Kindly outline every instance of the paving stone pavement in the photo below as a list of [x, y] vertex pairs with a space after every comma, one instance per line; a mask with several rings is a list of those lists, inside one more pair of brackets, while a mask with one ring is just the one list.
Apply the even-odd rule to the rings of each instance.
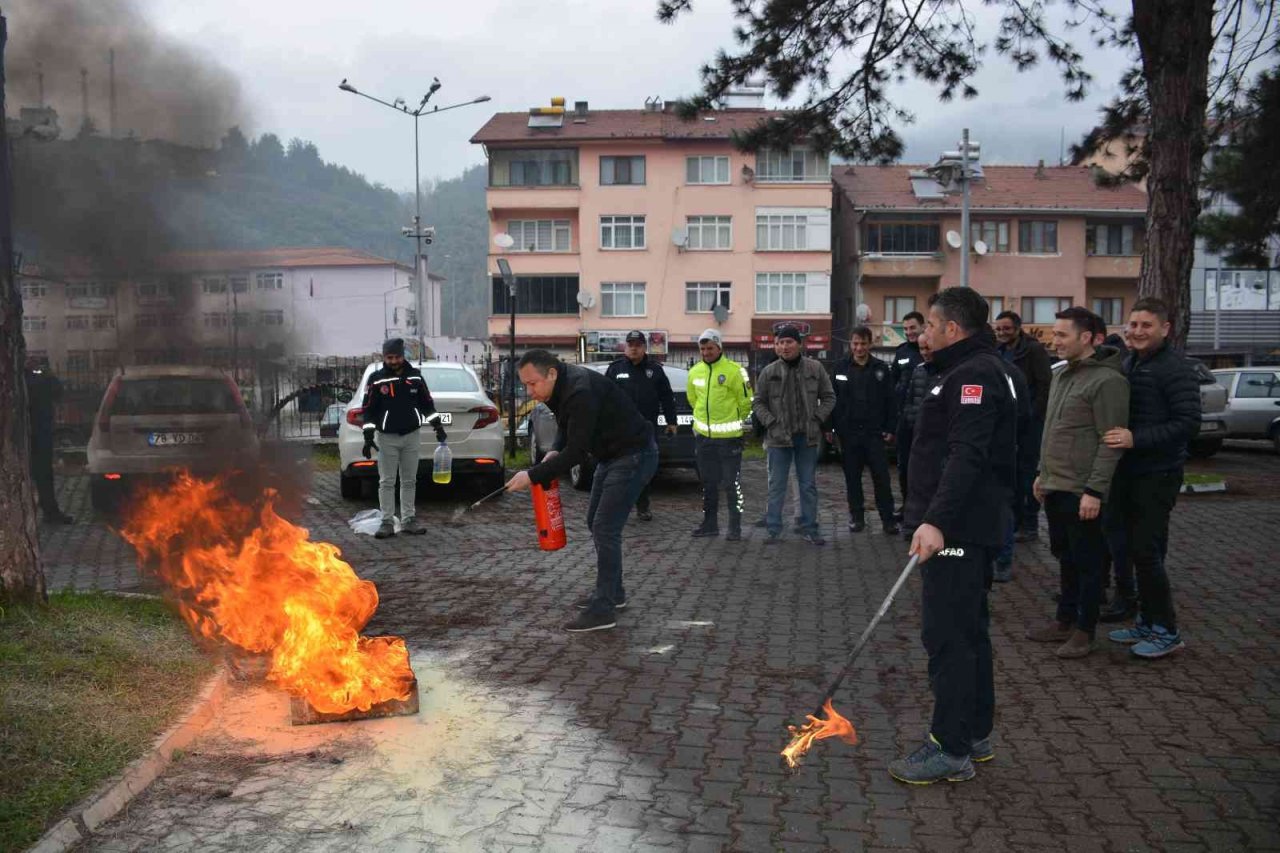
[[[563, 491], [570, 546], [549, 554], [536, 549], [529, 499], [509, 496], [468, 514], [462, 527], [445, 524], [458, 502], [432, 494], [421, 508], [431, 535], [381, 542], [351, 533], [346, 520], [364, 506], [339, 499], [336, 473], [317, 474], [310, 494], [291, 511], [317, 538], [336, 543], [359, 574], [377, 582], [382, 603], [367, 631], [405, 635], [426, 690], [420, 718], [289, 730], [280, 697], [252, 685], [236, 688], [218, 725], [124, 814], [87, 843], [86, 849], [336, 850], [349, 849], [742, 850], [1256, 850], [1280, 848], [1280, 629], [1275, 530], [1280, 529], [1280, 458], [1261, 446], [1238, 445], [1192, 467], [1240, 484], [1225, 495], [1183, 496], [1175, 512], [1169, 561], [1186, 649], [1174, 658], [1148, 663], [1106, 644], [1082, 661], [1062, 661], [1021, 634], [1052, 615], [1057, 572], [1044, 542], [1018, 546], [1015, 579], [992, 594], [997, 697], [996, 756], [970, 783], [907, 789], [886, 775], [884, 763], [916, 745], [926, 730], [930, 701], [919, 634], [918, 577], [910, 581], [835, 701], [858, 728], [861, 744], [819, 743], [796, 774], [779, 765], [785, 723], [803, 721], [905, 562], [905, 543], [878, 532], [846, 532], [839, 466], [820, 469], [821, 521], [831, 544], [819, 549], [795, 539], [767, 549], [754, 528], [742, 543], [690, 539], [699, 498], [692, 474], [661, 475], [654, 488], [654, 522], [630, 522], [624, 544], [629, 605], [615, 631], [570, 636], [559, 629], [593, 578], [594, 556], [584, 525], [585, 495]], [[125, 544], [101, 524], [41, 529], [51, 587], [147, 589]], [[749, 519], [762, 507], [764, 465], [752, 461], [744, 476]], [[65, 506], [85, 516], [83, 479], [58, 483]]]

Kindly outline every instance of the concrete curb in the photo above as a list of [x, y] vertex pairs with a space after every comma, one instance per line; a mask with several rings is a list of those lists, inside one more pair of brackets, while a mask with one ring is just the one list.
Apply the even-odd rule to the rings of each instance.
[[27, 853], [63, 853], [86, 839], [101, 825], [115, 816], [134, 798], [144, 791], [172, 761], [174, 752], [189, 746], [214, 716], [225, 695], [228, 680], [226, 668], [220, 667], [206, 683], [188, 711], [172, 726], [158, 737], [147, 752], [131, 763], [119, 774], [106, 781], [94, 792], [71, 808], [69, 814], [48, 830]]

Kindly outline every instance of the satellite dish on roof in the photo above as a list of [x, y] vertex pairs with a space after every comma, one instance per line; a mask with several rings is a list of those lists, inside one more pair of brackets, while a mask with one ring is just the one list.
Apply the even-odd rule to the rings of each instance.
[[988, 245], [983, 240], [976, 240], [973, 245], [973, 249], [976, 254], [980, 256], [983, 256], [988, 253], [989, 249]]
[[729, 313], [728, 309], [724, 305], [718, 304], [712, 309], [713, 316], [718, 324], [723, 324], [728, 319]]
[[493, 237], [493, 243], [500, 248], [505, 249], [510, 249], [515, 243], [514, 238], [509, 234], [504, 232], [498, 234]]
[[960, 233], [954, 230], [949, 230], [945, 236], [946, 241], [949, 246], [953, 248], [960, 248], [962, 244], [962, 239]]

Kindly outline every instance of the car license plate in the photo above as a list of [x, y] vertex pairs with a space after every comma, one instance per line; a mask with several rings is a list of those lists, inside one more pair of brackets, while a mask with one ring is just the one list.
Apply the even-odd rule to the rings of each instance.
[[1220, 428], [1220, 424], [1215, 421], [1211, 422], [1202, 422], [1200, 429], [1201, 432], [1217, 432]]
[[683, 414], [677, 416], [677, 421], [678, 425], [691, 425], [693, 421], [693, 416], [690, 414], [685, 415]]
[[148, 435], [149, 446], [160, 447], [195, 445], [201, 445], [205, 443], [205, 434], [198, 432], [155, 432]]
[[452, 422], [452, 413], [445, 412], [441, 412], [436, 414], [440, 415], [439, 416], [439, 423], [443, 425], [450, 425]]

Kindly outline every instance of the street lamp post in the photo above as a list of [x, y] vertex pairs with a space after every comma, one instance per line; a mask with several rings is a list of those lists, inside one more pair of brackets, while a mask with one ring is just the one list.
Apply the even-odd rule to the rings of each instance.
[[970, 220], [970, 182], [977, 174], [976, 169], [980, 156], [980, 143], [970, 141], [968, 128], [963, 128], [959, 151], [945, 151], [935, 165], [925, 171], [937, 180], [948, 194], [957, 193], [956, 184], [962, 197], [961, 218], [961, 286], [969, 288], [969, 256], [971, 245]]
[[434, 237], [435, 229], [422, 227], [421, 203], [419, 118], [425, 114], [431, 115], [457, 108], [489, 101], [490, 97], [486, 95], [445, 107], [434, 106], [431, 110], [425, 109], [431, 98], [442, 85], [438, 78], [434, 78], [428, 90], [416, 108], [411, 110], [403, 99], [398, 98], [390, 103], [358, 90], [344, 78], [339, 85], [340, 90], [358, 95], [412, 117], [414, 121], [415, 175], [415, 213], [412, 226], [401, 228], [402, 236], [415, 238], [414, 270], [415, 304], [419, 337], [425, 351], [425, 338], [423, 331], [426, 316], [424, 293], [429, 284], [424, 269], [423, 244], [430, 245]]
[[[508, 261], [504, 257], [496, 261], [508, 291], [510, 314], [510, 361], [509, 368], [511, 372], [509, 406], [509, 437], [511, 453], [515, 454], [516, 444], [516, 382], [518, 378], [516, 371], [516, 317], [517, 279], [513, 274]], [[512, 243], [509, 235], [502, 234], [497, 237], [506, 237], [507, 244], [497, 243], [501, 248], [509, 248]], [[495, 243], [499, 238], [495, 237]]]

